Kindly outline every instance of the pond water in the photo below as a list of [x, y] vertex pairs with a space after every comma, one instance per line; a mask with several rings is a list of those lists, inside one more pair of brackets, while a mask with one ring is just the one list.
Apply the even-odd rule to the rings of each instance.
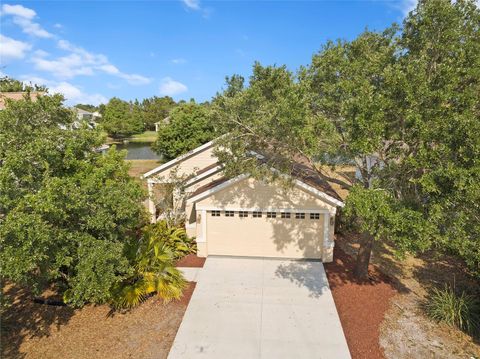
[[130, 142], [126, 143], [116, 144], [117, 150], [122, 150], [126, 149], [127, 153], [126, 160], [141, 160], [160, 159], [160, 156], [151, 149], [151, 143], [147, 142]]

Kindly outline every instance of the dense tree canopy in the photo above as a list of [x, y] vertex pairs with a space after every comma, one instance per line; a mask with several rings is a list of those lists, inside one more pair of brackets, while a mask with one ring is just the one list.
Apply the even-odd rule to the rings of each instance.
[[171, 110], [175, 107], [176, 103], [172, 98], [168, 96], [162, 97], [157, 97], [155, 96], [151, 98], [144, 99], [141, 104], [143, 113], [143, 118], [145, 129], [150, 130], [155, 130], [155, 123], [164, 120], [169, 114]]
[[163, 123], [158, 134], [158, 138], [152, 147], [167, 160], [172, 159], [197, 147], [209, 141], [214, 138], [214, 129], [209, 116], [209, 111], [208, 106], [192, 102], [179, 105], [170, 112], [169, 120]]
[[44, 285], [54, 282], [62, 290], [66, 290], [66, 298], [76, 306], [86, 302], [104, 302], [110, 299], [110, 288], [121, 281], [132, 272], [132, 268], [124, 254], [124, 245], [144, 221], [145, 215], [142, 200], [145, 194], [141, 186], [128, 175], [127, 166], [123, 160], [124, 155], [112, 149], [104, 156], [93, 150], [105, 141], [100, 133], [85, 126], [77, 130], [70, 130], [70, 125], [75, 119], [74, 113], [63, 106], [61, 96], [44, 96], [36, 100], [8, 101], [6, 109], [0, 112], [0, 227], [0, 260], [2, 264], [2, 278], [26, 285], [38, 292]]
[[[381, 33], [366, 31], [352, 41], [329, 42], [314, 56], [310, 65], [295, 74], [282, 67], [255, 65], [247, 87], [239, 76], [229, 78], [224, 92], [213, 100], [213, 119], [220, 132], [227, 133], [219, 144], [218, 154], [226, 165], [227, 173], [247, 172], [266, 178], [272, 178], [270, 166], [289, 174], [293, 162], [301, 159], [309, 163], [326, 179], [350, 189], [345, 212], [363, 235], [357, 263], [357, 275], [365, 278], [373, 240], [389, 240], [399, 252], [423, 250], [427, 248], [448, 249], [460, 255], [474, 272], [480, 275], [480, 210], [479, 204], [480, 112], [480, 11], [473, 1], [421, 0], [415, 10], [408, 15], [401, 29], [394, 26]], [[331, 177], [332, 158], [339, 157], [354, 161], [361, 174], [356, 179]], [[249, 155], [253, 151], [267, 154], [268, 163], [262, 167]]]
[[127, 137], [135, 133], [139, 133], [143, 131], [143, 120], [141, 111], [138, 102], [132, 103], [127, 102], [115, 97], [106, 104], [102, 116], [102, 126], [107, 133], [113, 137]]

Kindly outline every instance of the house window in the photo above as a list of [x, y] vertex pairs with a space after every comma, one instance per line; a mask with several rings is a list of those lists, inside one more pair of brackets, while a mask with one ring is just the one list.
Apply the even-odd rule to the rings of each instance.
[[281, 214], [281, 218], [286, 219], [290, 219], [291, 217], [291, 213], [289, 212], [282, 212]]
[[320, 219], [320, 213], [310, 213], [310, 219]]
[[301, 212], [297, 212], [296, 214], [295, 212], [295, 218], [298, 219], [305, 219], [305, 213]]
[[252, 213], [252, 217], [255, 218], [261, 218], [262, 216], [262, 212], [260, 211], [253, 211]]
[[239, 211], [239, 217], [244, 218], [248, 217], [248, 211]]
[[211, 211], [211, 216], [215, 217], [219, 217], [220, 215], [220, 211], [214, 210], [216, 211]]
[[276, 218], [276, 212], [267, 212], [267, 218]]
[[225, 211], [225, 216], [228, 217], [234, 217], [234, 211]]

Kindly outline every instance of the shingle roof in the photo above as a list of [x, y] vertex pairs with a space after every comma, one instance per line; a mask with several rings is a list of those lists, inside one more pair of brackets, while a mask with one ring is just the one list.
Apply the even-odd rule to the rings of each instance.
[[[327, 181], [322, 178], [312, 167], [304, 163], [294, 163], [293, 168], [291, 175], [295, 178], [316, 189], [330, 196], [339, 201], [343, 201], [341, 197], [338, 194]], [[190, 195], [189, 199], [190, 198], [194, 197], [215, 187], [230, 179], [226, 177], [222, 177], [220, 178], [200, 187]], [[219, 163], [215, 163], [197, 172], [197, 175], [201, 173], [205, 172], [209, 169], [219, 165]]]

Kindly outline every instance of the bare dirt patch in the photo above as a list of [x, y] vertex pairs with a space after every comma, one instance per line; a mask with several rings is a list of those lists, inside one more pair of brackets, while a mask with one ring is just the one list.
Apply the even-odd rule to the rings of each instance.
[[[395, 285], [399, 292], [390, 301], [391, 305], [385, 314], [385, 318], [380, 328], [379, 342], [386, 358], [391, 359], [434, 358], [446, 359], [457, 358], [462, 359], [480, 358], [480, 347], [478, 339], [474, 339], [459, 330], [434, 322], [427, 317], [422, 309], [422, 305], [426, 300], [429, 290], [434, 287], [441, 287], [445, 284], [455, 285], [459, 288], [465, 288], [474, 293], [480, 294], [480, 283], [471, 277], [466, 270], [464, 264], [454, 257], [432, 253], [425, 253], [417, 257], [409, 256], [403, 259], [396, 258], [391, 248], [383, 243], [376, 243], [372, 255], [372, 262], [384, 273], [391, 278], [395, 278]], [[356, 253], [358, 246], [354, 235], [338, 235], [337, 244], [343, 251], [352, 255]]]
[[65, 359], [120, 358], [166, 358], [196, 284], [190, 283], [181, 300], [164, 304], [160, 299], [153, 297], [138, 307], [126, 313], [111, 313], [110, 307], [103, 305], [98, 306], [88, 305], [81, 309], [38, 304], [34, 303], [28, 292], [14, 287], [6, 288], [15, 298], [15, 302], [2, 313], [2, 333], [1, 358]]
[[361, 359], [365, 358], [372, 359], [383, 358], [383, 352], [379, 344], [380, 327], [386, 312], [389, 308], [391, 299], [397, 292], [391, 280], [371, 265], [369, 271], [370, 281], [357, 281], [353, 276], [354, 259], [336, 246], [333, 263], [326, 263], [325, 267], [329, 283], [351, 354], [353, 359]]

